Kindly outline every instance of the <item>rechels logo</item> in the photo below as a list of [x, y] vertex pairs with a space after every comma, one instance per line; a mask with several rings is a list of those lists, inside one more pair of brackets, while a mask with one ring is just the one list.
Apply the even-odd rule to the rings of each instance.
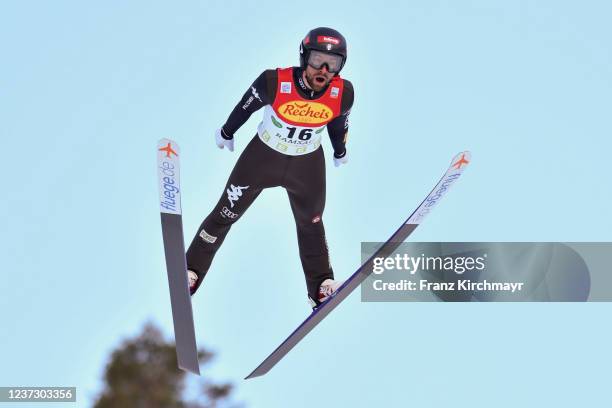
[[332, 110], [326, 105], [316, 102], [311, 102], [292, 101], [282, 104], [278, 109], [279, 115], [293, 122], [311, 124], [321, 124], [330, 120], [333, 114]]

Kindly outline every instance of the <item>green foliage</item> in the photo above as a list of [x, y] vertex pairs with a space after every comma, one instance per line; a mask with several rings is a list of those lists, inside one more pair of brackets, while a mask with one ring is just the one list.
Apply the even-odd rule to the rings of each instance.
[[[105, 381], [105, 386], [93, 408], [207, 408], [217, 407], [220, 402], [228, 400], [233, 389], [231, 384], [214, 384], [208, 379], [200, 381], [200, 394], [195, 401], [188, 402], [183, 400], [183, 395], [185, 388], [186, 373], [178, 369], [175, 345], [165, 340], [160, 330], [149, 322], [144, 327], [141, 333], [135, 337], [124, 341], [112, 354], [104, 375]], [[214, 355], [210, 352], [200, 348], [199, 353], [200, 366], [208, 364]]]

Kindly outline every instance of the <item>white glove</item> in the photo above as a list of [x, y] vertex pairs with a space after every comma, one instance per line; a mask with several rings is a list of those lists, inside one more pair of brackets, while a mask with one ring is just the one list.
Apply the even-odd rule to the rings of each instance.
[[234, 142], [233, 138], [228, 140], [228, 139], [223, 138], [221, 129], [217, 129], [215, 135], [216, 144], [221, 150], [225, 147], [227, 147], [230, 152], [234, 152]]
[[345, 164], [348, 162], [348, 153], [346, 150], [345, 153], [341, 158], [336, 158], [334, 154], [334, 163], [335, 167], [339, 167], [340, 165]]

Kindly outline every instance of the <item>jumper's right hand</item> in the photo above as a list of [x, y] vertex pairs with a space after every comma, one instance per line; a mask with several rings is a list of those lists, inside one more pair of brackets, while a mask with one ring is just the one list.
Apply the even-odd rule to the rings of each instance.
[[342, 164], [346, 164], [348, 161], [348, 154], [345, 148], [344, 154], [340, 157], [336, 157], [338, 156], [334, 153], [334, 163], [335, 167], [338, 167], [342, 165]]
[[229, 139], [224, 138], [222, 132], [225, 133], [221, 128], [216, 130], [215, 137], [216, 143], [219, 148], [222, 149], [226, 146], [230, 152], [234, 152], [234, 142], [233, 137]]

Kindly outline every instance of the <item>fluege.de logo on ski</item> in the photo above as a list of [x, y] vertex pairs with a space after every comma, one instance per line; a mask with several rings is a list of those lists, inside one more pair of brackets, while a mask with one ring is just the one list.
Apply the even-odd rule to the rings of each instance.
[[160, 202], [161, 207], [175, 213], [179, 211], [177, 204], [177, 199], [180, 192], [175, 177], [175, 165], [169, 161], [163, 161], [160, 166], [160, 170], [164, 176], [162, 178], [162, 199]]
[[460, 175], [460, 173], [449, 175], [441, 182], [439, 186], [425, 201], [420, 211], [416, 214], [416, 218], [420, 220], [428, 213], [430, 212], [433, 206], [435, 206], [440, 199], [445, 193], [450, 186]]
[[178, 157], [178, 146], [173, 146], [169, 140], [163, 139], [158, 146], [158, 166], [160, 194], [160, 205], [162, 212], [166, 212], [176, 214], [180, 214], [181, 210], [180, 199], [180, 175]]
[[285, 103], [278, 107], [278, 112], [282, 117], [295, 123], [316, 124], [323, 124], [333, 117], [333, 111], [327, 106], [318, 102], [300, 101], [291, 101]]

